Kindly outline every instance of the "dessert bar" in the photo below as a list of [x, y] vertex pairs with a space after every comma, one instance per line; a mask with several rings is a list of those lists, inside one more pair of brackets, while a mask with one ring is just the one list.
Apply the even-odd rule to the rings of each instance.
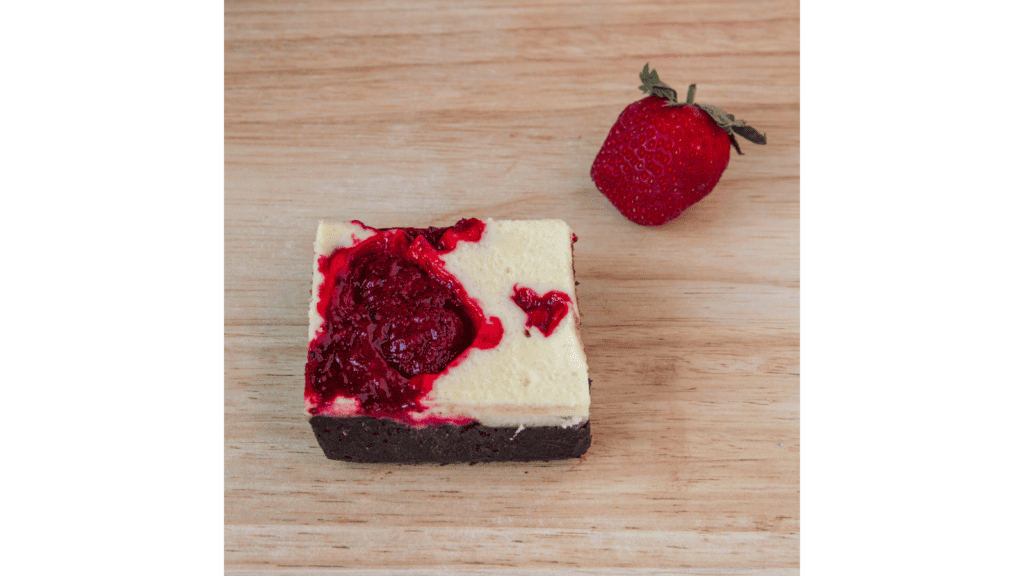
[[462, 220], [452, 226], [423, 228], [373, 228], [358, 221], [338, 223], [320, 222], [316, 238], [305, 385], [305, 413], [327, 458], [357, 462], [457, 462], [551, 460], [579, 457], [590, 447], [588, 368], [579, 332], [580, 320], [573, 266], [574, 233], [561, 220]]

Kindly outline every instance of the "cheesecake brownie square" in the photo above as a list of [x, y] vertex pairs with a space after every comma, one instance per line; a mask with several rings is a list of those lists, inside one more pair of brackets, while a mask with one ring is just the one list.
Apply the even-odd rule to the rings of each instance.
[[360, 462], [453, 462], [550, 460], [580, 457], [590, 446], [588, 368], [579, 332], [580, 320], [573, 266], [574, 232], [561, 220], [462, 220], [450, 227], [374, 229], [357, 221], [341, 223], [320, 222], [316, 238], [305, 385], [305, 413], [327, 458]]

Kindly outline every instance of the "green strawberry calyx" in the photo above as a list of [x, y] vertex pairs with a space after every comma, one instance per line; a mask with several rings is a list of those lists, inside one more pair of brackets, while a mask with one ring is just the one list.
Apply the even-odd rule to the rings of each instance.
[[677, 91], [660, 81], [656, 70], [649, 68], [649, 64], [645, 64], [644, 68], [640, 75], [642, 85], [638, 88], [645, 93], [669, 100], [666, 105], [677, 107], [694, 106], [704, 111], [723, 129], [727, 132], [732, 145], [741, 156], [743, 154], [734, 135], [739, 135], [747, 140], [760, 145], [765, 145], [767, 141], [766, 135], [749, 126], [742, 120], [737, 120], [734, 115], [727, 113], [716, 105], [695, 103], [694, 98], [696, 90], [696, 84], [691, 84], [688, 88], [686, 102], [679, 104]]

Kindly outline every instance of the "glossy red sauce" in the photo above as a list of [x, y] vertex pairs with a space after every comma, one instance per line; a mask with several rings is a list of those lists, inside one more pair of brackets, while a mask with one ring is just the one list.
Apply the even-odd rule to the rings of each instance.
[[325, 322], [309, 347], [306, 369], [306, 397], [315, 405], [312, 414], [324, 413], [338, 396], [359, 399], [359, 414], [411, 422], [411, 414], [424, 410], [421, 401], [441, 373], [460, 362], [473, 348], [490, 349], [500, 342], [503, 330], [498, 317], [486, 318], [478, 304], [468, 296], [460, 282], [448, 272], [439, 256], [455, 249], [459, 242], [478, 242], [486, 224], [476, 219], [465, 219], [448, 228], [396, 228], [376, 230], [374, 235], [351, 247], [337, 249], [331, 256], [321, 256], [318, 265], [326, 280], [320, 285], [318, 310]]
[[526, 328], [537, 327], [546, 337], [551, 335], [568, 312], [571, 305], [571, 298], [566, 294], [559, 291], [550, 291], [542, 296], [532, 289], [515, 285], [512, 299], [527, 315]]

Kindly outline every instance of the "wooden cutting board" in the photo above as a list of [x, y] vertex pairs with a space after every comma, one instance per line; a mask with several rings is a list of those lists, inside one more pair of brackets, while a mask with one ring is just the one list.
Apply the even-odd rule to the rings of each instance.
[[[666, 568], [694, 574], [795, 574], [799, 565], [799, 16], [797, 1], [565, 2], [228, 2], [225, 13], [225, 560], [228, 573], [359, 574], [371, 569], [517, 574], [526, 569]], [[452, 465], [359, 465], [325, 460], [303, 416], [303, 375], [314, 234], [318, 219], [358, 219], [375, 226], [445, 225], [467, 218], [564, 218], [580, 237], [575, 249], [584, 342], [591, 371], [593, 446], [583, 459], [555, 463]], [[677, 90], [697, 82], [698, 101], [717, 104], [768, 134], [768, 146], [743, 145], [713, 193], [665, 227], [645, 228], [626, 221], [597, 191], [588, 175], [591, 163], [620, 110], [640, 97], [638, 73], [647, 61]]]

